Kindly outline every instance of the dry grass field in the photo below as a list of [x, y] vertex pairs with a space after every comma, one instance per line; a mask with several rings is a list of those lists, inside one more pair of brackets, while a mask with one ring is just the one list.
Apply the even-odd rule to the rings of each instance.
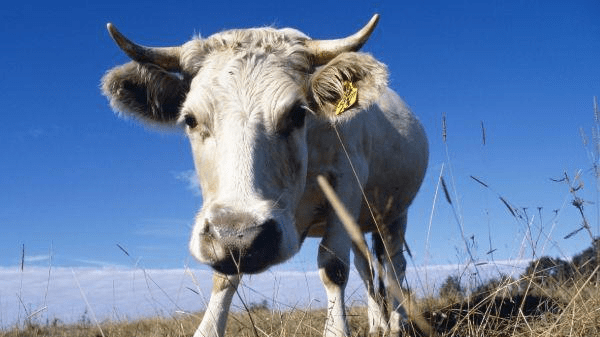
[[[518, 280], [507, 278], [494, 279], [465, 296], [466, 290], [449, 278], [439, 296], [415, 301], [419, 311], [438, 336], [600, 336], [600, 275], [596, 258], [588, 260], [587, 267], [596, 264], [592, 272], [578, 274], [565, 280], [560, 279], [561, 275], [551, 274], [548, 266], [538, 270], [529, 270], [530, 274], [521, 276]], [[64, 325], [58, 322], [43, 325], [32, 323], [18, 329], [0, 332], [0, 337], [95, 337], [99, 336], [126, 337], [142, 336], [151, 337], [175, 337], [192, 336], [203, 314], [194, 315], [166, 318], [155, 318], [132, 321], [94, 323], [89, 320], [71, 325]], [[227, 328], [227, 336], [271, 336], [275, 337], [294, 336], [321, 336], [326, 314], [325, 309], [306, 311], [299, 309], [287, 311], [276, 311], [262, 305], [256, 305], [245, 311], [235, 312], [230, 316]], [[368, 328], [366, 307], [351, 307], [348, 312], [352, 336], [368, 336]], [[425, 336], [418, 329], [408, 324], [404, 336]], [[530, 268], [540, 267], [543, 260], [533, 261]]]
[[[466, 289], [458, 276], [448, 276], [435, 296], [426, 298], [403, 297], [409, 299], [405, 303], [412, 320], [404, 326], [403, 336], [512, 336], [600, 336], [600, 239], [592, 239], [592, 245], [575, 256], [569, 261], [548, 257], [542, 257], [532, 261], [518, 278], [500, 275], [472, 289]], [[44, 324], [29, 322], [12, 330], [0, 331], [0, 337], [39, 337], [43, 336], [70, 337], [131, 337], [138, 336], [177, 337], [192, 336], [202, 317], [203, 313], [127, 321], [111, 321], [96, 323], [83, 316], [78, 324], [66, 325], [56, 321]], [[285, 311], [273, 310], [266, 304], [254, 304], [230, 315], [226, 331], [226, 336], [243, 336], [254, 337], [321, 336], [326, 316], [326, 309], [316, 310], [306, 310], [301, 308]], [[367, 312], [365, 307], [350, 307], [347, 314], [352, 336], [368, 336]], [[391, 296], [395, 293], [393, 288], [387, 296]]]

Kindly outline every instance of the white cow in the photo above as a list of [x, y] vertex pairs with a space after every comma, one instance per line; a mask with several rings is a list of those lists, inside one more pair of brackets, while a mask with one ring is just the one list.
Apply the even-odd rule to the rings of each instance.
[[[367, 40], [380, 18], [376, 14], [365, 27], [349, 37], [336, 40], [313, 40], [295, 29], [260, 28], [224, 31], [204, 39], [196, 38], [180, 46], [156, 48], [139, 46], [128, 40], [109, 23], [107, 28], [115, 42], [133, 61], [112, 69], [102, 78], [102, 89], [115, 111], [153, 125], [182, 126], [189, 138], [202, 191], [203, 205], [196, 218], [189, 245], [191, 255], [214, 269], [213, 289], [207, 309], [195, 336], [223, 336], [230, 304], [242, 274], [260, 272], [293, 256], [307, 237], [323, 237], [318, 252], [319, 273], [328, 296], [328, 312], [324, 336], [345, 336], [349, 334], [344, 307], [344, 289], [348, 279], [351, 241], [316, 183], [316, 175], [324, 175], [366, 232], [374, 232], [374, 250], [397, 280], [403, 280], [406, 265], [403, 250], [408, 208], [420, 187], [428, 163], [428, 144], [423, 127], [406, 105], [387, 85], [387, 67], [368, 54], [357, 52]], [[396, 304], [389, 318], [376, 298], [373, 275], [367, 261], [356, 254], [355, 264], [367, 288], [371, 331], [398, 332], [405, 311]], [[377, 225], [365, 199], [380, 215]]]

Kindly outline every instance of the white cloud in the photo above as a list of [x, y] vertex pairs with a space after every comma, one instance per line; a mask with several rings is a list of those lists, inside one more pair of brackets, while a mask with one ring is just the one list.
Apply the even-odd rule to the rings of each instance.
[[46, 134], [45, 130], [41, 128], [32, 128], [28, 130], [27, 133], [31, 138], [36, 139], [37, 139]]
[[88, 265], [96, 267], [105, 268], [125, 268], [127, 267], [120, 264], [117, 264], [109, 262], [99, 260], [81, 259], [73, 259], [71, 260], [75, 262], [79, 265]]
[[195, 170], [191, 169], [192, 170], [188, 170], [180, 172], [174, 172], [173, 174], [175, 178], [176, 179], [183, 182], [187, 183], [187, 188], [192, 191], [194, 195], [200, 196], [201, 194], [200, 184], [199, 183], [196, 172]]
[[27, 265], [27, 263], [34, 263], [39, 262], [48, 261], [52, 258], [51, 257], [50, 255], [30, 255], [32, 256], [25, 255], [24, 260], [25, 261], [25, 265]]
[[[98, 320], [119, 320], [158, 315], [169, 316], [178, 312], [191, 313], [203, 310], [209, 298], [213, 273], [207, 269], [135, 269], [103, 266], [104, 268], [74, 268], [54, 267], [50, 270], [43, 267], [28, 267], [22, 272], [16, 267], [0, 267], [0, 329], [22, 323], [25, 318], [35, 312], [33, 318], [41, 322], [57, 318], [66, 323], [79, 321], [86, 310], [86, 302], [83, 298], [82, 291]], [[265, 299], [274, 309], [287, 310], [293, 308], [320, 308], [326, 305], [325, 293], [317, 271], [291, 271], [275, 267], [261, 274], [245, 276], [239, 293], [245, 304], [262, 303]], [[463, 266], [454, 265], [407, 268], [407, 282], [417, 295], [435, 292], [448, 275], [456, 274]], [[365, 305], [365, 290], [356, 270], [352, 269], [346, 292], [348, 305]], [[516, 267], [520, 272], [527, 261], [512, 261], [510, 266], [489, 265], [478, 268], [484, 280]], [[232, 310], [239, 310], [244, 306], [237, 295], [232, 305]], [[90, 264], [99, 261], [85, 261]]]

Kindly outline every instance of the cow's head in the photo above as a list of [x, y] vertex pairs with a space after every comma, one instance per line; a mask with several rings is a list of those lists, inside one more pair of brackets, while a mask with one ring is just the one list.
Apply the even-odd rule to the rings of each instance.
[[[298, 233], [294, 221], [294, 214], [305, 187], [308, 153], [306, 135], [307, 118], [318, 118], [337, 122], [348, 119], [371, 104], [386, 87], [387, 73], [385, 66], [367, 54], [355, 52], [367, 41], [379, 18], [376, 14], [368, 24], [354, 35], [338, 40], [312, 40], [297, 30], [264, 28], [226, 31], [204, 39], [194, 39], [178, 47], [154, 48], [139, 46], [125, 38], [109, 23], [108, 30], [118, 45], [133, 61], [110, 70], [102, 79], [102, 89], [115, 110], [150, 124], [183, 127], [189, 138], [202, 191], [203, 207], [197, 215], [190, 242], [191, 255], [225, 274], [258, 272], [287, 259], [299, 250], [302, 233]], [[339, 102], [351, 93], [353, 87], [357, 89], [357, 100], [348, 102], [346, 111], [339, 115], [335, 112]]]

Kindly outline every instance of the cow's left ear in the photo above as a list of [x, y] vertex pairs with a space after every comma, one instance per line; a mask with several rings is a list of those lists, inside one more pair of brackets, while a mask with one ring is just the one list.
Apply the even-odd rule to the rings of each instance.
[[310, 80], [310, 106], [313, 111], [322, 117], [330, 119], [347, 118], [368, 107], [374, 103], [386, 89], [388, 77], [387, 67], [369, 54], [354, 52], [347, 52], [339, 55], [315, 71]]

